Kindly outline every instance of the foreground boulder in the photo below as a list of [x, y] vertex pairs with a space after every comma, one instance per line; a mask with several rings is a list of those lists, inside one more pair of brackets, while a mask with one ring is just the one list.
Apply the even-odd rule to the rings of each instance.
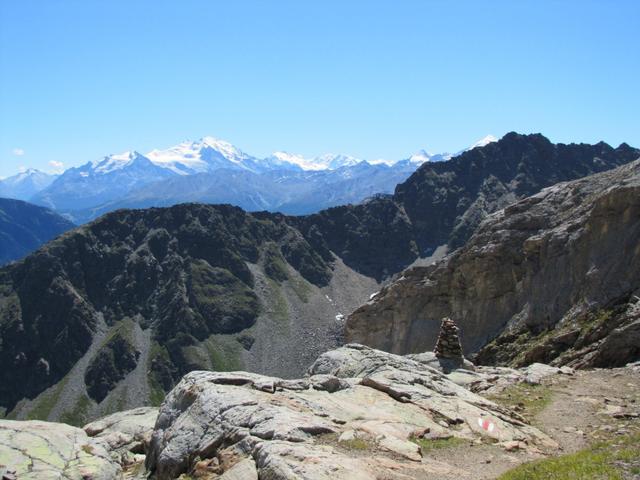
[[416, 439], [427, 441], [455, 437], [473, 442], [516, 442], [524, 448], [537, 449], [554, 448], [554, 443], [543, 433], [528, 425], [516, 414], [485, 399], [448, 379], [443, 373], [422, 362], [356, 345], [349, 345], [320, 356], [305, 379], [287, 380], [242, 372], [193, 372], [184, 377], [166, 398], [160, 410], [146, 460], [147, 469], [158, 479], [173, 479], [184, 473], [250, 479], [373, 479], [403, 471], [406, 478], [419, 478], [427, 472], [434, 472], [444, 467], [423, 457]]
[[121, 464], [126, 466], [141, 462], [150, 440], [159, 410], [151, 407], [142, 407], [133, 410], [118, 412], [85, 425], [83, 429], [87, 435], [105, 443], [112, 456]]
[[14, 421], [0, 420], [0, 473], [3, 478], [21, 480], [56, 480], [60, 479], [77, 480], [112, 480], [122, 478], [122, 469], [118, 462], [112, 458], [107, 447], [102, 441], [90, 438], [83, 430], [64, 424], [36, 421]]

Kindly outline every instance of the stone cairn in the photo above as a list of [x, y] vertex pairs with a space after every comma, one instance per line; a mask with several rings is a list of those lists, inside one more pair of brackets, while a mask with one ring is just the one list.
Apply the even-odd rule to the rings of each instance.
[[453, 320], [445, 316], [442, 321], [439, 334], [434, 351], [436, 357], [444, 359], [463, 359], [463, 355], [459, 335], [459, 328]]

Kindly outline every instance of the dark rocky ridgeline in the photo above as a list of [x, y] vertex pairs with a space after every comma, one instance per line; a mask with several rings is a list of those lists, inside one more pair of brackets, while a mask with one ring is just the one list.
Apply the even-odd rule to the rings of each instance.
[[[304, 279], [317, 286], [326, 285], [330, 278], [329, 265], [281, 215], [251, 215], [232, 206], [181, 205], [172, 208], [116, 212], [65, 235], [25, 259], [0, 271], [0, 404], [10, 411], [22, 397], [32, 398], [62, 379], [86, 353], [100, 333], [120, 324], [123, 319], [133, 319], [142, 330], [152, 326], [154, 347], [149, 360], [151, 381], [168, 389], [188, 371], [199, 366], [185, 355], [185, 349], [214, 334], [239, 332], [254, 324], [260, 313], [261, 305], [254, 290], [254, 277], [247, 264], [265, 263], [265, 271], [280, 282], [288, 273], [284, 262], [294, 267]], [[87, 369], [87, 391], [94, 400], [100, 401], [114, 384], [135, 367], [139, 353], [133, 345], [135, 326], [107, 341], [102, 340]], [[261, 260], [266, 245], [268, 254]]]
[[[173, 208], [115, 212], [61, 237], [20, 262], [0, 270], [0, 405], [21, 418], [28, 415], [55, 420], [62, 417], [61, 403], [76, 417], [86, 417], [87, 405], [102, 401], [96, 415], [160, 399], [186, 372], [196, 369], [231, 370], [246, 369], [277, 376], [297, 376], [324, 350], [332, 348], [342, 336], [340, 319], [368, 298], [381, 281], [403, 270], [420, 256], [445, 243], [460, 244], [486, 215], [521, 197], [559, 181], [611, 168], [640, 156], [640, 152], [624, 145], [614, 149], [606, 145], [553, 145], [542, 136], [509, 134], [498, 142], [467, 152], [448, 162], [424, 165], [391, 196], [378, 196], [363, 204], [332, 208], [303, 218], [267, 213], [250, 214], [231, 206], [180, 205]], [[477, 337], [463, 324], [463, 339], [486, 338], [493, 331]], [[397, 349], [397, 340], [390, 335], [388, 349]], [[432, 349], [435, 335], [424, 349]], [[438, 318], [452, 313], [445, 309]], [[24, 398], [35, 400], [17, 405]]]
[[463, 153], [450, 161], [423, 164], [406, 182], [398, 185], [393, 196], [380, 196], [360, 205], [337, 207], [312, 215], [297, 218], [294, 223], [303, 232], [310, 243], [318, 248], [330, 249], [343, 259], [347, 265], [364, 274], [381, 280], [404, 269], [419, 257], [428, 256], [440, 245], [448, 244], [450, 249], [462, 246], [487, 215], [556, 183], [575, 179], [623, 165], [640, 157], [640, 151], [623, 143], [615, 149], [603, 142], [594, 145], [584, 144], [554, 144], [540, 134], [524, 135], [511, 132], [498, 141]]
[[19, 259], [33, 251], [43, 244], [57, 236], [75, 227], [74, 224], [48, 209], [18, 200], [0, 198], [0, 265]]
[[639, 160], [612, 170], [570, 182], [559, 184], [511, 205], [488, 218], [464, 247], [434, 265], [408, 269], [399, 280], [384, 288], [372, 301], [355, 311], [347, 320], [347, 340], [398, 353], [420, 352], [432, 348], [443, 315], [455, 318], [461, 330], [465, 353], [479, 352], [475, 360], [484, 363], [521, 365], [536, 362], [547, 362], [577, 366], [619, 366], [640, 358], [640, 164]]

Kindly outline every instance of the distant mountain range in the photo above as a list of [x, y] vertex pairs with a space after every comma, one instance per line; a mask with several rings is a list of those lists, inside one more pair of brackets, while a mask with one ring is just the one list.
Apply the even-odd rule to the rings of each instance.
[[36, 169], [28, 169], [15, 175], [0, 181], [0, 197], [9, 198], [26, 201], [30, 199], [39, 192], [51, 185], [58, 176], [49, 174]]
[[[495, 335], [502, 320], [529, 314], [532, 326], [560, 318], [546, 314], [577, 306], [582, 294], [598, 294], [605, 301], [625, 290], [638, 292], [636, 273], [611, 279], [609, 272], [638, 272], [636, 267], [625, 268], [638, 244], [637, 193], [627, 181], [637, 176], [620, 175], [597, 177], [597, 189], [606, 192], [609, 182], [618, 191], [584, 203], [577, 184], [560, 186], [571, 224], [539, 195], [523, 203], [512, 205], [552, 185], [609, 170], [640, 158], [640, 150], [625, 145], [553, 144], [542, 135], [507, 134], [499, 141], [464, 153], [446, 162], [425, 163], [391, 194], [358, 204], [335, 207], [307, 216], [288, 216], [266, 212], [250, 213], [228, 205], [191, 205], [112, 212], [51, 242], [19, 262], [0, 268], [0, 364], [9, 366], [0, 370], [0, 417], [3, 410], [13, 418], [88, 418], [149, 403], [158, 403], [184, 374], [193, 370], [246, 370], [291, 378], [304, 372], [320, 353], [345, 340], [345, 316], [373, 297], [372, 322], [358, 322], [357, 336], [405, 351], [418, 344], [421, 351], [435, 343], [437, 331], [422, 329], [424, 318], [438, 321], [449, 306], [468, 332], [473, 328]], [[464, 261], [443, 266], [439, 277], [419, 277], [410, 289], [395, 297], [380, 287], [388, 280], [409, 281], [404, 271], [410, 265], [427, 261], [437, 247], [462, 248], [480, 225], [493, 225], [491, 238], [464, 251]], [[538, 203], [549, 206], [549, 216], [518, 213]], [[525, 249], [505, 240], [507, 231], [521, 231]], [[593, 212], [596, 223], [584, 223], [577, 210]], [[548, 242], [540, 244], [538, 234], [546, 229]], [[534, 277], [525, 272], [542, 270], [544, 275]], [[259, 175], [239, 168], [235, 173]], [[475, 350], [485, 345], [464, 343]], [[509, 207], [510, 216], [498, 212]], [[589, 236], [576, 236], [584, 229]], [[535, 283], [520, 280], [539, 278]]]
[[[112, 155], [67, 170], [57, 177], [32, 169], [0, 181], [0, 195], [29, 201], [58, 211], [77, 223], [83, 223], [115, 209], [173, 205], [186, 202], [230, 203], [251, 211], [268, 210], [297, 215], [316, 212], [324, 208], [347, 203], [358, 203], [375, 194], [392, 193], [396, 185], [404, 181], [423, 163], [447, 160], [455, 155], [447, 153], [433, 154], [423, 150], [403, 160], [396, 161], [378, 160], [368, 161], [341, 154], [327, 154], [311, 158], [279, 151], [263, 159], [251, 156], [229, 143], [210, 137], [205, 137], [195, 142], [187, 141], [166, 150], [154, 150], [144, 155], [135, 151]], [[470, 147], [483, 146], [496, 140], [490, 135]]]
[[22, 258], [53, 238], [68, 230], [72, 229], [75, 225], [67, 220], [48, 209], [30, 204], [19, 200], [0, 198], [0, 265]]

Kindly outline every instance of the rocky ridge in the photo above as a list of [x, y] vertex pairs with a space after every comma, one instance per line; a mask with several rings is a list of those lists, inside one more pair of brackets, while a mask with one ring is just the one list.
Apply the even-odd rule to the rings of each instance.
[[424, 165], [391, 196], [378, 196], [361, 205], [337, 207], [307, 217], [290, 217], [262, 212], [249, 214], [231, 206], [181, 205], [170, 208], [115, 212], [61, 237], [15, 265], [0, 270], [0, 360], [11, 367], [0, 371], [0, 405], [11, 418], [65, 419], [77, 425], [107, 413], [152, 402], [156, 404], [190, 370], [248, 370], [274, 376], [297, 377], [320, 353], [342, 342], [344, 316], [366, 300], [386, 280], [439, 245], [461, 239], [491, 211], [554, 182], [612, 168], [639, 156], [640, 152], [624, 144], [615, 149], [607, 145], [555, 145], [540, 135], [509, 134], [494, 143], [468, 151], [448, 162]]
[[623, 143], [615, 149], [603, 142], [594, 145], [582, 144], [554, 144], [540, 134], [523, 135], [511, 131], [498, 141], [465, 152], [449, 161], [423, 164], [408, 180], [398, 185], [393, 196], [376, 197], [373, 201], [358, 205], [337, 207], [304, 217], [297, 217], [290, 220], [319, 251], [330, 250], [343, 260], [346, 265], [365, 275], [382, 280], [402, 271], [419, 258], [428, 257], [440, 246], [448, 245], [450, 250], [464, 245], [478, 226], [488, 215], [557, 183], [580, 178], [620, 166], [640, 158], [640, 150]]
[[[412, 479], [423, 469], [427, 471], [433, 467], [422, 462], [422, 454], [415, 438], [431, 440], [454, 437], [471, 441], [521, 442], [523, 449], [554, 448], [555, 444], [546, 435], [525, 423], [516, 415], [452, 382], [439, 371], [417, 361], [354, 345], [349, 345], [319, 357], [309, 371], [310, 376], [301, 380], [284, 380], [245, 373], [192, 372], [172, 391], [161, 407], [147, 459], [147, 468], [159, 479], [172, 479], [197, 467], [190, 459], [216, 458], [218, 462], [207, 462], [211, 469], [220, 473], [233, 464], [247, 459], [256, 464], [254, 478], [352, 478], [373, 479], [400, 470]], [[339, 445], [356, 441], [363, 443], [367, 458], [355, 458], [342, 452]], [[479, 419], [489, 419], [496, 426], [490, 431], [484, 430]]]
[[[359, 276], [336, 260], [331, 264], [317, 253], [297, 230], [287, 224], [284, 217], [267, 214], [250, 215], [232, 206], [181, 205], [170, 209], [120, 212], [69, 233], [19, 263], [0, 271], [0, 337], [0, 360], [11, 367], [0, 371], [0, 404], [12, 412], [15, 419], [27, 419], [35, 415], [54, 420], [67, 416], [76, 424], [108, 412], [159, 400], [186, 372], [196, 369], [226, 370], [248, 368], [270, 372], [270, 368], [291, 375], [302, 372], [319, 353], [337, 344], [341, 323], [335, 318], [364, 300], [377, 283]], [[274, 349], [296, 356], [301, 362], [284, 364], [269, 353]], [[33, 398], [16, 406], [24, 397]]]
[[357, 310], [346, 320], [347, 339], [397, 353], [417, 352], [432, 348], [437, 337], [440, 318], [446, 315], [456, 318], [462, 333], [462, 343], [465, 353], [478, 353], [477, 360], [482, 363], [523, 365], [538, 361], [579, 366], [621, 366], [640, 357], [638, 326], [640, 273], [640, 160], [613, 170], [570, 182], [558, 184], [500, 210], [488, 218], [465, 246], [438, 263], [405, 271], [397, 281], [386, 287], [368, 303]]

